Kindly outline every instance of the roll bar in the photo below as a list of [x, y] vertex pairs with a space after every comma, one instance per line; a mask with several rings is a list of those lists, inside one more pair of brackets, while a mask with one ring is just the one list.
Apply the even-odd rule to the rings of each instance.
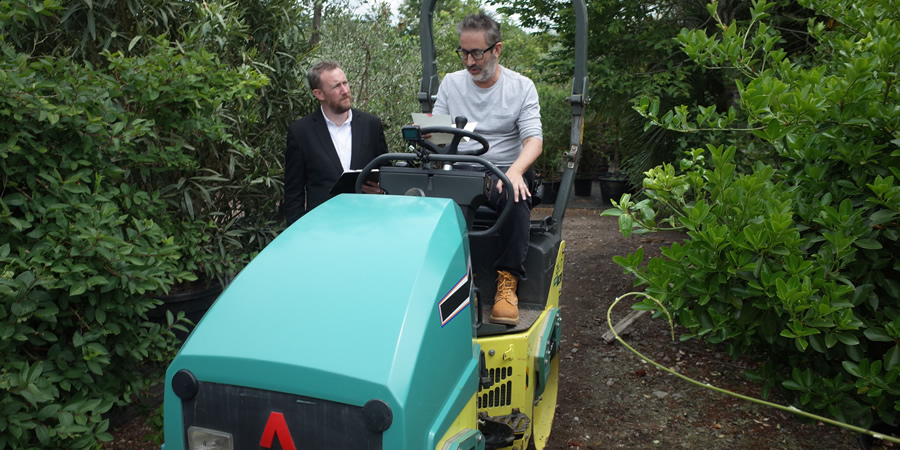
[[433, 19], [435, 6], [437, 0], [423, 0], [420, 13], [420, 22], [419, 26], [422, 69], [422, 77], [418, 94], [418, 99], [423, 113], [431, 113], [436, 99], [439, 83], [437, 72], [436, 52], [433, 34]]

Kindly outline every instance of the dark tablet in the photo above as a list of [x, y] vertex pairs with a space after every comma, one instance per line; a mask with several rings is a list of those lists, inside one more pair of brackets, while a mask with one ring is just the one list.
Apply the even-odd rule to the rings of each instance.
[[[357, 180], [361, 171], [359, 170], [353, 170], [342, 173], [342, 174], [339, 178], [330, 191], [330, 195], [335, 195], [343, 193], [354, 193]], [[379, 181], [379, 174], [377, 169], [373, 169], [369, 174], [367, 179], [371, 181]]]

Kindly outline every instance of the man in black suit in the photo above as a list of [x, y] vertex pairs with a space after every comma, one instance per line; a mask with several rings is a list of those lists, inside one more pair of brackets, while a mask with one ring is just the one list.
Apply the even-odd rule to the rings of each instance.
[[[313, 113], [292, 123], [288, 129], [285, 157], [284, 211], [288, 225], [331, 197], [329, 192], [343, 172], [361, 169], [379, 155], [388, 152], [382, 121], [376, 116], [351, 108], [352, 100], [346, 75], [335, 61], [322, 61], [313, 66], [307, 74], [310, 88], [321, 104]], [[363, 188], [363, 193], [378, 194], [385, 193], [376, 182], [367, 181]]]

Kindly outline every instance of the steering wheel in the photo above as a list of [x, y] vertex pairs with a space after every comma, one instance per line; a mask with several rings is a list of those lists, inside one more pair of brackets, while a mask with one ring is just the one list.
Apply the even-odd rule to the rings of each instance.
[[[451, 143], [442, 148], [426, 140], [419, 143], [434, 153], [456, 155], [465, 155], [480, 156], [486, 153], [489, 148], [489, 144], [485, 138], [478, 134], [460, 128], [441, 126], [433, 126], [420, 129], [422, 134], [441, 133], [447, 133], [453, 135]], [[475, 140], [481, 144], [481, 149], [459, 152], [458, 147], [463, 137], [467, 137]]]
[[[420, 157], [416, 154], [406, 153], [387, 153], [378, 156], [362, 169], [356, 182], [355, 193], [361, 193], [363, 183], [371, 171], [391, 161], [413, 161], [420, 159], [424, 162], [447, 162], [451, 163], [462, 162], [478, 164], [486, 168], [492, 173], [497, 176], [503, 184], [507, 200], [496, 221], [492, 226], [482, 231], [469, 231], [469, 237], [483, 237], [492, 235], [497, 233], [502, 225], [506, 223], [512, 212], [513, 196], [513, 186], [507, 175], [489, 161], [476, 155], [462, 154], [430, 154]], [[431, 127], [427, 129], [446, 129], [468, 134], [474, 134], [467, 131], [448, 127]], [[483, 147], [486, 152], [487, 143], [483, 142]], [[475, 134], [479, 138], [479, 142], [484, 139]], [[409, 168], [409, 170], [421, 170], [414, 168]]]

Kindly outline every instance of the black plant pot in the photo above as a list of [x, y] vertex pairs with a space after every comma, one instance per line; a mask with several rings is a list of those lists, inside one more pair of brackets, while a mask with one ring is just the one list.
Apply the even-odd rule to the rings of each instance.
[[[152, 321], [166, 325], [166, 312], [170, 311], [177, 316], [178, 312], [184, 312], [186, 318], [190, 320], [195, 324], [200, 321], [207, 311], [223, 291], [223, 285], [216, 283], [211, 286], [204, 289], [189, 291], [168, 295], [154, 297], [164, 302], [163, 304], [148, 312], [148, 318]], [[184, 342], [191, 333], [178, 330], [173, 330], [180, 341]], [[190, 331], [192, 330], [192, 326], [186, 325]]]
[[618, 202], [624, 193], [628, 192], [627, 180], [623, 178], [608, 176], [601, 176], [599, 179], [599, 184], [601, 192], [601, 198], [605, 204], [611, 205], [610, 198]]
[[593, 178], [576, 178], [574, 182], [574, 195], [582, 197], [587, 197], [591, 196], [592, 185], [593, 183]]
[[540, 204], [551, 205], [555, 203], [561, 186], [561, 181], [548, 181], [546, 180], [542, 182], [542, 192]]

